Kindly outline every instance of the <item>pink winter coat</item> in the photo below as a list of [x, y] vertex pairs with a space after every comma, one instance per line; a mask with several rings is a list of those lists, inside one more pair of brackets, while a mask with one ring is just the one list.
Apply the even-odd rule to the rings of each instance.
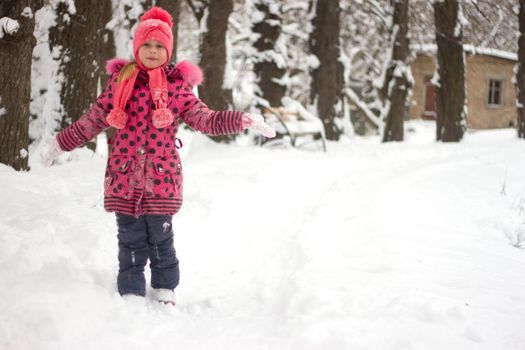
[[[202, 76], [199, 68], [188, 62], [182, 62], [176, 65], [170, 64], [165, 67], [168, 83], [169, 107], [176, 117], [173, 125], [159, 130], [153, 126], [151, 119], [152, 106], [148, 84], [148, 74], [144, 71], [140, 71], [134, 87], [134, 91], [125, 108], [129, 117], [126, 127], [116, 131], [115, 137], [108, 140], [109, 152], [104, 184], [104, 208], [109, 212], [117, 212], [137, 217], [146, 214], [174, 215], [182, 206], [183, 179], [182, 166], [176, 145], [176, 136], [181, 120], [194, 129], [206, 134], [215, 135], [242, 133], [242, 112], [232, 111], [215, 112], [211, 110], [192, 93], [193, 84], [199, 84]], [[127, 62], [123, 60], [115, 60], [107, 66], [111, 77], [105, 90], [85, 114], [76, 122], [59, 133], [57, 140], [62, 150], [69, 151], [84, 144], [109, 126], [105, 118], [112, 108], [112, 100], [118, 73]]]

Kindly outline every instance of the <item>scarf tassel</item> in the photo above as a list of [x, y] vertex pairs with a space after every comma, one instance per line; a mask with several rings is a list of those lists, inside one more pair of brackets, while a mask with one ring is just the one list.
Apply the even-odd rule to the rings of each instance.
[[171, 111], [167, 108], [159, 108], [154, 111], [152, 116], [152, 120], [153, 126], [159, 129], [164, 128], [169, 126], [173, 123], [174, 119], [174, 117]]
[[116, 107], [110, 111], [110, 112], [106, 118], [106, 120], [109, 125], [114, 127], [118, 129], [123, 129], [126, 125], [128, 118], [128, 117], [127, 113], [120, 108]]

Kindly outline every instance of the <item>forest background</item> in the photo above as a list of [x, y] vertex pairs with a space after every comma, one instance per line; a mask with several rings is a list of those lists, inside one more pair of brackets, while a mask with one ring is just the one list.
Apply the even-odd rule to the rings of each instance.
[[[464, 44], [518, 53], [515, 76], [518, 137], [525, 137], [525, 124], [522, 107], [525, 97], [523, 64], [525, 53], [523, 36], [525, 16], [524, 2], [519, 0], [268, 0], [175, 0], [78, 1], [70, 0], [2, 0], [0, 9], [0, 162], [21, 170], [29, 170], [28, 159], [43, 142], [78, 119], [94, 100], [106, 81], [105, 62], [112, 57], [130, 58], [132, 33], [144, 10], [156, 4], [171, 12], [176, 24], [173, 28], [176, 43], [172, 57], [189, 60], [200, 65], [206, 77], [198, 92], [200, 97], [210, 108], [219, 110], [231, 108], [259, 113], [261, 105], [280, 106], [284, 96], [299, 102], [321, 119], [327, 139], [336, 141], [355, 134], [380, 133], [383, 141], [402, 141], [404, 137], [403, 122], [407, 119], [413, 83], [410, 65], [420, 47], [435, 44], [437, 67], [433, 80], [436, 85], [436, 140], [460, 142], [466, 129], [465, 68]], [[229, 142], [225, 137], [216, 140]]]

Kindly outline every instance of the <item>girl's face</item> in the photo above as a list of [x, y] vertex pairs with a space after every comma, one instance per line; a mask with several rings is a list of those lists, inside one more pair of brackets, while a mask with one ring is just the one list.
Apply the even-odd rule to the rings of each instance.
[[163, 45], [159, 42], [155, 40], [149, 40], [139, 47], [138, 53], [139, 59], [145, 67], [149, 69], [153, 69], [158, 67], [166, 63], [168, 55], [167, 56], [167, 51]]

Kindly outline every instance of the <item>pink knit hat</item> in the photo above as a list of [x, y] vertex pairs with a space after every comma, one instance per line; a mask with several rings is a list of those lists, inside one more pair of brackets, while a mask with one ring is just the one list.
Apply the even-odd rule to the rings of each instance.
[[[163, 128], [172, 124], [174, 119], [172, 112], [167, 108], [168, 104], [168, 87], [167, 80], [163, 67], [170, 60], [173, 47], [173, 37], [171, 29], [173, 25], [171, 15], [164, 10], [158, 7], [153, 7], [144, 14], [134, 34], [133, 46], [134, 54], [136, 60], [139, 68], [148, 72], [150, 90], [155, 109], [151, 116], [153, 124], [156, 128]], [[126, 104], [133, 92], [133, 88], [139, 70], [136, 67], [131, 77], [119, 83], [116, 89], [113, 100], [113, 108], [106, 118], [108, 124], [118, 129], [123, 129], [126, 125], [128, 120], [128, 116], [124, 109]], [[164, 46], [167, 51], [168, 60], [158, 67], [153, 69], [148, 69], [143, 65], [138, 56], [138, 51], [141, 46], [149, 40], [157, 40]]]
[[140, 18], [140, 22], [137, 27], [134, 34], [133, 45], [134, 56], [138, 61], [138, 49], [147, 41], [152, 40], [156, 40], [163, 44], [167, 51], [168, 55], [168, 61], [170, 60], [173, 48], [172, 19], [171, 15], [164, 10], [158, 7], [153, 7]]

